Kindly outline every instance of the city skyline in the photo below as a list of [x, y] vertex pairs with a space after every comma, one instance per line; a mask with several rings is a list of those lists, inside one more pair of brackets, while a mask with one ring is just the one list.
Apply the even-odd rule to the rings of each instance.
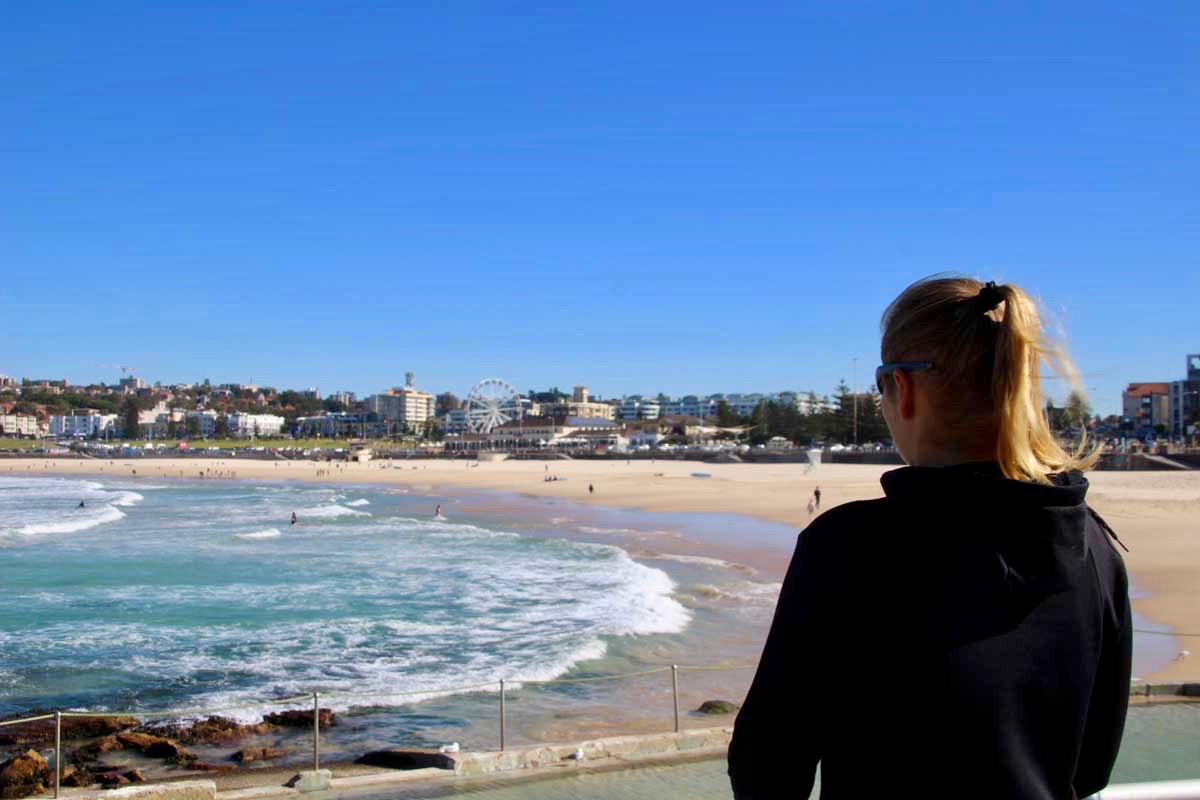
[[[574, 387], [583, 386], [589, 390], [593, 398], [614, 401], [630, 397], [643, 397], [652, 399], [663, 396], [676, 399], [692, 396], [703, 398], [720, 395], [774, 395], [791, 392], [807, 395], [810, 391], [822, 397], [834, 396], [840, 380], [833, 387], [823, 388], [796, 381], [784, 386], [720, 388], [707, 391], [670, 391], [655, 389], [615, 393], [596, 390], [592, 382], [535, 380], [527, 384], [520, 384], [495, 374], [487, 374], [462, 387], [433, 386], [417, 379], [415, 386], [436, 396], [445, 392], [464, 398], [479, 381], [488, 378], [499, 378], [510, 384], [523, 397], [531, 391], [547, 391], [556, 388], [568, 396]], [[410, 374], [418, 378], [413, 370], [402, 370], [394, 381], [384, 380], [362, 390], [334, 382], [333, 388], [325, 388], [313, 381], [301, 380], [295, 383], [281, 384], [260, 381], [252, 376], [244, 380], [221, 380], [208, 377], [177, 380], [165, 380], [143, 375], [131, 369], [127, 376], [141, 379], [146, 387], [181, 385], [199, 386], [208, 379], [214, 387], [230, 385], [250, 385], [282, 391], [304, 392], [316, 390], [321, 398], [348, 393], [355, 396], [355, 402], [363, 402], [370, 396], [403, 387]], [[1097, 397], [1085, 374], [1080, 380], [1094, 414], [1103, 417], [1124, 414], [1123, 400], [1126, 387], [1131, 384], [1148, 382], [1140, 379], [1120, 381], [1117, 399]], [[0, 373], [0, 377], [16, 380], [70, 380], [73, 386], [102, 385], [117, 388], [121, 379], [80, 380], [69, 374], [43, 371], [26, 375]], [[1184, 365], [1175, 371], [1152, 380], [1166, 382], [1180, 380], [1189, 373], [1191, 355], [1180, 355], [1178, 359]], [[1065, 401], [1067, 392], [1056, 390], [1057, 379], [1051, 378], [1043, 381], [1046, 399], [1060, 405]], [[874, 389], [872, 364], [870, 382], [856, 386], [849, 377], [844, 381], [853, 393], [869, 393]]]

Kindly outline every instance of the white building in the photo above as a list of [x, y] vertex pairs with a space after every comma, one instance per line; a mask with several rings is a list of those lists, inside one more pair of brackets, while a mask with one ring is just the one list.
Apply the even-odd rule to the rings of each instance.
[[450, 409], [440, 418], [440, 422], [443, 432], [447, 434], [459, 434], [467, 432], [469, 428], [466, 409]]
[[114, 414], [103, 414], [97, 410], [88, 409], [78, 411], [72, 415], [51, 415], [49, 423], [49, 433], [53, 436], [88, 438], [115, 434], [118, 415]]
[[693, 417], [701, 419], [716, 416], [718, 409], [718, 401], [711, 397], [702, 398], [697, 396], [686, 396], [679, 400], [672, 400], [661, 404], [661, 416], [680, 416]]
[[38, 435], [39, 431], [38, 421], [36, 415], [14, 414], [0, 414], [0, 434], [8, 436], [21, 436], [34, 437]]
[[580, 385], [573, 388], [572, 397], [568, 400], [540, 404], [540, 408], [527, 408], [526, 413], [532, 415], [544, 415], [559, 418], [573, 417], [578, 418], [591, 418], [609, 420], [614, 420], [616, 416], [616, 407], [612, 404], [593, 400], [587, 387]]
[[195, 423], [199, 435], [206, 438], [215, 436], [218, 415], [216, 411], [207, 410], [194, 410], [186, 412], [185, 423], [185, 431]]
[[227, 426], [230, 435], [234, 437], [265, 436], [276, 436], [280, 434], [286, 421], [283, 417], [271, 414], [252, 414], [236, 412], [227, 416]]
[[300, 417], [296, 420], [297, 432], [305, 436], [342, 437], [375, 437], [387, 435], [386, 425], [376, 414], [353, 412], [328, 412], [320, 415]]
[[435, 399], [433, 395], [415, 388], [413, 372], [406, 374], [406, 386], [391, 389], [385, 393], [373, 395], [367, 398], [369, 410], [380, 416], [386, 421], [399, 424], [403, 429], [418, 432], [435, 413]]
[[633, 421], [639, 419], [653, 420], [659, 418], [662, 412], [662, 404], [656, 399], [645, 398], [639, 395], [633, 395], [622, 400], [615, 410], [616, 417], [624, 421]]

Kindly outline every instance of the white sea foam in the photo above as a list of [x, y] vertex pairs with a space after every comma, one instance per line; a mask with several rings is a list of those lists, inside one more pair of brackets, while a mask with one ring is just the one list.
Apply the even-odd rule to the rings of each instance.
[[780, 582], [768, 583], [752, 581], [739, 581], [722, 585], [698, 584], [691, 586], [686, 589], [694, 599], [705, 600], [733, 601], [742, 604], [761, 606], [773, 606], [777, 599], [781, 586]]
[[752, 575], [756, 571], [749, 566], [717, 558], [693, 555], [664, 553], [649, 553], [638, 556], [648, 560], [662, 560], [717, 568], [734, 570]]
[[134, 506], [144, 500], [144, 496], [136, 492], [128, 491], [121, 491], [116, 498], [109, 501], [113, 506], [126, 507]]
[[595, 535], [613, 536], [630, 535], [651, 535], [656, 536], [675, 535], [674, 531], [651, 529], [639, 529], [620, 527], [610, 528], [582, 525], [578, 525], [575, 529], [580, 532]]
[[369, 500], [365, 498], [358, 499], [346, 502], [344, 505], [351, 507], [358, 507], [365, 506], [370, 504]]
[[369, 512], [364, 512], [336, 504], [331, 504], [306, 508], [296, 512], [301, 519], [306, 518], [334, 518], [346, 516], [370, 516]]
[[271, 528], [258, 531], [234, 534], [235, 538], [250, 540], [255, 540], [275, 538], [281, 536], [281, 532], [277, 529]]
[[71, 533], [85, 530], [116, 521], [125, 517], [125, 513], [113, 506], [106, 505], [100, 507], [94, 511], [87, 509], [78, 509], [81, 513], [77, 516], [61, 516], [51, 521], [28, 524], [18, 529], [18, 533], [29, 536], [48, 534]]

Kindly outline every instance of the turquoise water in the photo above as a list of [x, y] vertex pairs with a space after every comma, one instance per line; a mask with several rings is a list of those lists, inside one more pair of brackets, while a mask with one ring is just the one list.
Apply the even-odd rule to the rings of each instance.
[[[525, 535], [457, 520], [433, 520], [434, 500], [375, 490], [279, 485], [117, 483], [59, 478], [0, 478], [0, 570], [0, 713], [41, 705], [129, 710], [167, 707], [228, 705], [311, 691], [359, 693], [432, 690], [505, 678], [550, 679], [603, 654], [616, 637], [680, 632], [692, 616], [672, 595], [675, 585], [665, 572], [636, 562], [615, 546]], [[355, 698], [355, 705], [396, 705], [387, 697]], [[350, 707], [332, 697], [334, 708]]]
[[[128, 711], [242, 705], [228, 716], [257, 721], [264, 700], [316, 691], [350, 723], [328, 731], [327, 757], [350, 756], [375, 746], [460, 743], [484, 749], [498, 744], [497, 682], [628, 672], [662, 664], [753, 660], [762, 644], [778, 583], [750, 581], [747, 570], [716, 559], [659, 552], [649, 547], [676, 532], [626, 527], [599, 513], [573, 518], [559, 510], [531, 520], [471, 511], [459, 499], [413, 495], [403, 489], [245, 482], [0, 477], [0, 715], [40, 707]], [[621, 730], [662, 730], [671, 717], [669, 674], [611, 683], [512, 687], [509, 697], [509, 741], [554, 741]], [[685, 710], [712, 696], [740, 697], [751, 674], [690, 674], [683, 679]], [[436, 504], [444, 505], [447, 520], [433, 519]], [[441, 692], [486, 682], [482, 690]]]
[[[582, 773], [530, 782], [488, 782], [376, 795], [381, 800], [385, 797], [421, 798], [460, 797], [482, 800], [639, 800], [646, 797], [661, 800], [728, 800], [732, 797], [723, 758], [677, 765], [647, 767], [613, 772]], [[1116, 783], [1200, 778], [1200, 704], [1165, 704], [1131, 708], [1124, 741], [1112, 779]], [[920, 766], [914, 767], [911, 786], [897, 786], [898, 794], [920, 795]], [[812, 796], [819, 794], [819, 780]]]

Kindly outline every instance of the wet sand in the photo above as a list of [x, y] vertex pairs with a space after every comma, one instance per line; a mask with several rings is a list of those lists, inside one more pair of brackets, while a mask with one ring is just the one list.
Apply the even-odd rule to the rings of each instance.
[[[663, 552], [707, 554], [754, 567], [766, 575], [781, 575], [796, 541], [792, 531], [803, 527], [811, 520], [806, 505], [816, 486], [821, 488], [823, 509], [854, 500], [882, 497], [879, 476], [894, 467], [822, 464], [811, 470], [804, 464], [708, 464], [699, 462], [582, 460], [477, 462], [417, 459], [359, 464], [189, 458], [130, 460], [13, 459], [0, 462], [0, 472], [108, 476], [156, 479], [207, 475], [227, 479], [290, 480], [398, 485], [416, 492], [458, 492], [472, 495], [480, 506], [490, 505], [479, 490], [515, 493], [544, 501], [668, 512], [745, 515], [790, 526], [791, 530], [770, 526], [734, 541], [715, 533], [709, 541], [692, 539], [658, 545]], [[1135, 585], [1134, 609], [1152, 623], [1169, 626], [1177, 635], [1170, 646], [1177, 652], [1195, 649], [1196, 655], [1178, 658], [1163, 669], [1140, 677], [1157, 682], [1200, 678], [1200, 637], [1184, 635], [1200, 633], [1200, 472], [1092, 472], [1089, 503], [1108, 520], [1131, 551], [1123, 554]]]

